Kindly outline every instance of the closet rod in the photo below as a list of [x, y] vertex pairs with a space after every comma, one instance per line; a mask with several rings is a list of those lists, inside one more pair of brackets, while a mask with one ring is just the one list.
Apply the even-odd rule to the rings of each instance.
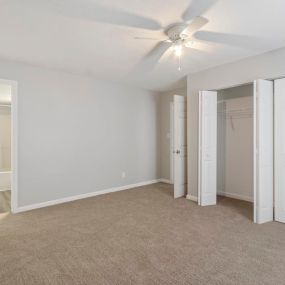
[[253, 108], [242, 108], [238, 109], [231, 109], [223, 111], [224, 112], [233, 112], [248, 111], [252, 111]]
[[250, 115], [246, 115], [242, 116], [228, 116], [224, 118], [228, 119], [233, 118], [234, 119], [247, 118], [251, 118], [254, 116]]
[[251, 115], [254, 113], [250, 112], [244, 112], [236, 113], [232, 113], [218, 112], [218, 114], [225, 115], [235, 116], [242, 115]]

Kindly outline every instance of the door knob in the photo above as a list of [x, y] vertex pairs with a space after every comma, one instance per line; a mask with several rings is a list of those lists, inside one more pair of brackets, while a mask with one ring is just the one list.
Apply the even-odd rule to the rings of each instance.
[[176, 150], [176, 154], [180, 154], [180, 150]]

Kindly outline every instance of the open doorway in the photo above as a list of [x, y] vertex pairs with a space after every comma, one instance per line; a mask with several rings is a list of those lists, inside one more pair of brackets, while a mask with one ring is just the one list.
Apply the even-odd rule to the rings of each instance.
[[17, 171], [17, 137], [16, 102], [16, 84], [14, 81], [0, 80], [0, 214], [16, 211], [17, 199], [17, 181], [16, 177]]
[[[253, 219], [253, 204], [254, 196], [253, 173], [253, 92], [254, 87], [252, 83], [236, 87], [230, 88], [217, 91], [217, 196], [217, 203], [228, 203], [233, 206], [238, 205], [248, 218]], [[225, 201], [224, 197], [235, 199]]]

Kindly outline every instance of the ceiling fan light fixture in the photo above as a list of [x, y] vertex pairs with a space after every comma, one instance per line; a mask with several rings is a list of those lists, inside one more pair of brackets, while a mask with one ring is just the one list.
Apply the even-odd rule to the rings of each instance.
[[183, 48], [182, 42], [181, 44], [180, 42], [175, 44], [174, 45], [173, 47], [175, 56], [178, 58], [178, 71], [181, 71], [181, 59]]
[[185, 41], [184, 45], [186, 48], [190, 48], [194, 46], [194, 41], [190, 40], [186, 41]]
[[175, 44], [174, 49], [175, 54], [177, 57], [181, 57], [182, 53], [182, 45], [180, 44], [176, 45]]

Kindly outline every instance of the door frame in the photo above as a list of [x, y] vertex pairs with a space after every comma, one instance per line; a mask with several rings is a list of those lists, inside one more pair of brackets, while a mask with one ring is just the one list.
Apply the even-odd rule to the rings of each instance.
[[18, 85], [17, 81], [4, 79], [0, 79], [0, 84], [3, 84], [11, 86], [11, 212], [16, 214], [18, 207]]

